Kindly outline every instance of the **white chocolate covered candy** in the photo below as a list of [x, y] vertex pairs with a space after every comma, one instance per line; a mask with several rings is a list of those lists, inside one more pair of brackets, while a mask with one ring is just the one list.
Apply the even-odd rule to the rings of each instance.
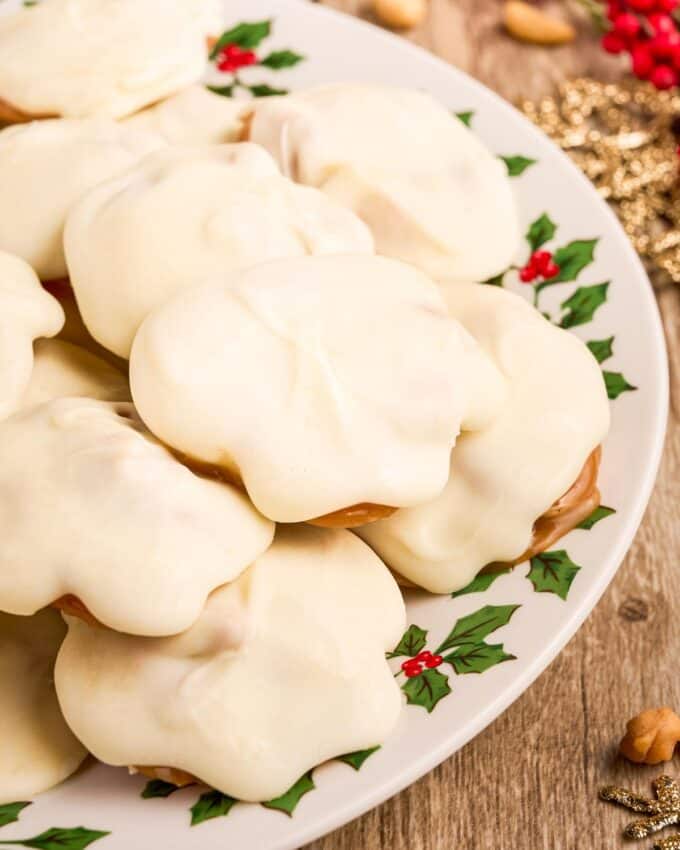
[[221, 5], [218, 0], [51, 0], [0, 17], [0, 99], [14, 109], [29, 116], [96, 117], [120, 118], [159, 100], [197, 81], [204, 72], [208, 51], [206, 39], [221, 29]]
[[60, 709], [54, 687], [54, 664], [59, 647], [66, 632], [66, 626], [57, 611], [46, 610], [32, 617], [15, 617], [0, 612], [0, 727], [2, 731], [2, 744], [0, 748], [0, 805], [28, 799], [60, 783], [75, 771], [87, 755], [86, 751], [67, 726]]
[[372, 229], [378, 253], [410, 262], [438, 281], [483, 280], [505, 269], [512, 262], [519, 240], [518, 222], [513, 195], [505, 167], [455, 116], [424, 92], [368, 85], [330, 85], [281, 97], [266, 98], [254, 105], [248, 137], [271, 152], [286, 175], [297, 182], [316, 187], [354, 211]]
[[20, 259], [0, 251], [0, 421], [17, 409], [29, 383], [34, 360], [33, 341], [40, 337], [56, 335], [64, 324], [64, 313], [58, 302], [42, 288], [33, 270]]
[[21, 401], [22, 408], [43, 404], [54, 399], [66, 397], [81, 397], [114, 402], [131, 400], [129, 385], [125, 375], [101, 358], [81, 347], [61, 340], [43, 339], [34, 343], [34, 364], [30, 381]]
[[14, 253], [32, 265], [41, 279], [46, 280], [64, 277], [66, 272], [63, 244], [63, 229], [67, 214], [73, 204], [98, 183], [124, 171], [144, 155], [163, 145], [163, 140], [146, 132], [135, 130], [107, 120], [62, 120], [54, 119], [5, 128], [0, 134], [0, 249]]
[[450, 479], [444, 491], [433, 500], [357, 530], [358, 534], [400, 575], [433, 592], [446, 593], [465, 587], [484, 565], [497, 561], [513, 561], [523, 554], [531, 541], [534, 522], [552, 506], [573, 484], [592, 451], [602, 442], [609, 428], [609, 406], [601, 372], [591, 353], [577, 337], [551, 324], [521, 297], [495, 287], [471, 284], [446, 288], [445, 295], [451, 315], [460, 321], [496, 363], [508, 382], [509, 392], [501, 410], [483, 430], [461, 435], [451, 455]]
[[311, 257], [267, 263], [184, 292], [147, 317], [136, 338], [129, 367], [133, 397], [145, 424], [163, 441], [191, 457], [233, 470], [242, 480], [253, 502], [264, 515], [278, 522], [302, 522], [362, 503], [390, 506], [414, 505], [434, 497], [446, 484], [450, 452], [469, 407], [469, 382], [476, 380], [459, 324], [449, 318], [439, 288], [416, 269], [385, 257], [349, 256]]
[[57, 662], [56, 681], [60, 701], [69, 725], [99, 759], [114, 766], [139, 765], [180, 768], [226, 794], [248, 801], [270, 800], [286, 792], [311, 767], [340, 754], [376, 746], [389, 736], [399, 717], [403, 698], [384, 657], [404, 633], [405, 613], [400, 593], [391, 575], [372, 551], [347, 531], [300, 527], [280, 529], [272, 547], [240, 578], [212, 593], [198, 622], [186, 632], [173, 638], [151, 640], [122, 635], [69, 618], [69, 632]]
[[65, 246], [71, 280], [85, 324], [100, 343], [122, 357], [128, 357], [134, 335], [146, 315], [180, 291], [211, 276], [274, 259], [311, 254], [372, 253], [373, 245], [369, 230], [353, 214], [315, 190], [298, 186], [282, 177], [273, 159], [262, 149], [250, 144], [163, 149], [144, 159], [135, 169], [94, 189], [71, 211], [65, 233]]
[[68, 594], [76, 597], [98, 621], [116, 629], [142, 635], [168, 635], [186, 629], [198, 618], [207, 597], [214, 588], [237, 577], [271, 542], [274, 526], [258, 514], [243, 495], [224, 483], [198, 477], [152, 439], [136, 418], [131, 404], [67, 398], [24, 410], [0, 424], [0, 503], [6, 506], [0, 514], [0, 611], [28, 615]]

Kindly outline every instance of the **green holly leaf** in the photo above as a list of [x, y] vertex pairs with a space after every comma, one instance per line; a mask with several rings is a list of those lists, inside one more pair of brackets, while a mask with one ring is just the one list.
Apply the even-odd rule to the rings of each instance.
[[437, 649], [435, 654], [441, 654], [445, 651], [454, 647], [466, 644], [477, 644], [483, 642], [486, 637], [494, 631], [508, 623], [515, 612], [521, 606], [517, 605], [506, 605], [504, 606], [486, 606], [471, 614], [458, 620], [447, 637]]
[[559, 249], [554, 253], [553, 260], [560, 268], [559, 274], [552, 278], [538, 285], [540, 289], [557, 283], [575, 281], [583, 269], [593, 262], [595, 248], [599, 240], [593, 239], [591, 240], [576, 240]]
[[532, 583], [536, 592], [543, 592], [554, 593], [562, 599], [566, 600], [573, 581], [581, 567], [572, 562], [565, 550], [544, 552], [532, 558], [530, 562], [530, 570], [527, 576]]
[[19, 820], [19, 813], [25, 808], [32, 804], [29, 802], [15, 802], [7, 804], [0, 805], [0, 827], [2, 827]]
[[380, 748], [380, 746], [374, 746], [376, 747], [350, 753], [337, 757], [338, 760], [352, 767], [358, 772], [366, 760]]
[[283, 95], [289, 94], [286, 89], [278, 89], [265, 84], [256, 84], [258, 85], [247, 86], [254, 97], [265, 97]]
[[553, 238], [557, 230], [557, 226], [550, 218], [547, 213], [544, 213], [531, 224], [526, 234], [526, 238], [532, 250], [535, 251]]
[[482, 642], [475, 644], [466, 644], [457, 648], [451, 653], [443, 657], [444, 661], [452, 665], [457, 675], [473, 673], [482, 673], [496, 665], [509, 660], [515, 660], [516, 656], [505, 653], [503, 644], [490, 645]]
[[471, 127], [472, 118], [474, 117], [474, 111], [464, 111], [455, 113], [456, 117], [467, 127]]
[[179, 790], [179, 786], [159, 779], [149, 780], [141, 793], [141, 797], [144, 799], [159, 798], [166, 798], [175, 792]]
[[309, 771], [300, 778], [285, 794], [278, 798], [262, 803], [264, 807], [280, 811], [291, 816], [303, 796], [315, 788], [315, 785], [312, 778], [312, 771]]
[[609, 282], [605, 282], [590, 286], [580, 287], [567, 299], [561, 304], [561, 308], [567, 311], [560, 320], [560, 327], [567, 329], [591, 322], [595, 313], [600, 306], [606, 302]]
[[451, 689], [448, 683], [448, 677], [435, 669], [425, 669], [422, 673], [407, 680], [402, 686], [402, 691], [406, 694], [408, 704], [418, 705], [426, 709], [428, 713], [432, 712], [441, 699], [451, 693]]
[[387, 654], [387, 658], [393, 658], [403, 656], [407, 656], [411, 657], [416, 655], [425, 647], [427, 638], [427, 631], [415, 625], [410, 625], [393, 651]]
[[585, 343], [599, 364], [601, 364], [613, 355], [613, 349], [614, 335], [606, 339], [590, 341], [590, 342]]
[[592, 514], [575, 527], [584, 530], [590, 530], [601, 520], [616, 513], [615, 509], [602, 505], [601, 505], [595, 509]]
[[486, 285], [497, 286], [502, 287], [505, 275], [506, 272], [502, 272], [496, 276], [488, 279], [482, 282], [482, 283]]
[[485, 591], [502, 575], [510, 573], [512, 569], [511, 567], [505, 567], [497, 571], [486, 573], [479, 573], [472, 581], [472, 582], [462, 589], [452, 593], [450, 597], [454, 598], [472, 593], [481, 592]]
[[233, 85], [217, 86], [207, 85], [206, 88], [213, 93], [225, 97], [233, 97], [235, 86]]
[[536, 163], [536, 159], [531, 159], [520, 155], [516, 155], [514, 156], [502, 156], [500, 157], [506, 165], [509, 177], [516, 177], [522, 175], [524, 171], [532, 165]]
[[271, 32], [271, 21], [269, 20], [254, 22], [244, 22], [239, 24], [231, 29], [224, 32], [216, 42], [210, 54], [210, 60], [215, 59], [222, 50], [229, 44], [236, 44], [244, 49], [252, 49], [260, 45], [263, 39], [269, 36]]
[[208, 820], [223, 816], [227, 816], [233, 807], [238, 801], [233, 797], [224, 794], [216, 790], [211, 790], [201, 795], [198, 800], [191, 809], [191, 827], [200, 824]]
[[613, 400], [618, 398], [622, 393], [637, 390], [637, 387], [628, 383], [622, 373], [603, 371], [603, 375], [609, 399]]
[[74, 828], [52, 828], [47, 830], [39, 835], [29, 839], [0, 842], [7, 845], [16, 845], [43, 850], [83, 850], [94, 842], [110, 834], [109, 832], [92, 830], [82, 827]]
[[258, 63], [261, 65], [276, 70], [292, 67], [303, 61], [305, 57], [290, 50], [273, 51]]

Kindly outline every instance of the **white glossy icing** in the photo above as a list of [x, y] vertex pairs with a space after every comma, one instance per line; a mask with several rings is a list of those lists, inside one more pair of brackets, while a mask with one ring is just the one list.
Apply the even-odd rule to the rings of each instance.
[[378, 253], [411, 262], [437, 280], [483, 280], [508, 267], [517, 249], [519, 233], [514, 201], [504, 164], [493, 156], [463, 123], [424, 92], [367, 85], [331, 85], [305, 91], [290, 96], [265, 98], [255, 104], [249, 138], [270, 151], [290, 178], [318, 188], [356, 212], [372, 228]]
[[223, 792], [240, 799], [258, 801], [279, 797], [308, 769], [335, 756], [381, 744], [396, 725], [403, 700], [385, 658], [385, 652], [395, 647], [405, 627], [405, 612], [399, 590], [386, 568], [365, 545], [349, 532], [301, 527], [280, 529], [274, 544], [240, 579], [213, 592], [197, 624], [175, 638], [149, 640], [122, 635], [69, 618], [69, 632], [58, 659], [56, 677], [59, 698], [69, 724], [100, 760], [115, 765], [148, 765], [181, 768]]
[[43, 280], [61, 278], [67, 274], [63, 248], [63, 229], [67, 213], [74, 203], [98, 183], [124, 171], [144, 155], [164, 144], [161, 138], [105, 120], [62, 120], [56, 119], [5, 128], [0, 134], [0, 249], [14, 253], [26, 260]]
[[86, 751], [68, 728], [61, 713], [54, 688], [53, 675], [54, 661], [66, 631], [63, 621], [56, 611], [43, 611], [33, 617], [16, 617], [0, 613], [0, 725], [3, 743], [0, 747], [0, 805], [28, 799], [58, 784], [74, 772], [86, 756]]
[[43, 290], [33, 270], [20, 259], [0, 251], [0, 419], [4, 418], [17, 409], [29, 383], [33, 366], [33, 340], [43, 336], [55, 336], [64, 324], [64, 313], [56, 299]]
[[609, 406], [600, 368], [584, 344], [575, 336], [552, 325], [522, 298], [496, 287], [469, 284], [446, 288], [445, 295], [451, 315], [460, 321], [495, 362], [508, 381], [509, 392], [503, 408], [482, 431], [461, 435], [452, 453], [449, 483], [443, 493], [433, 500], [356, 530], [396, 572], [432, 592], [450, 592], [466, 586], [488, 562], [515, 560], [529, 547], [533, 524], [575, 481], [589, 455], [603, 441], [609, 426]]
[[21, 407], [26, 408], [64, 397], [83, 397], [105, 401], [131, 401], [129, 385], [125, 375], [108, 363], [85, 349], [62, 340], [44, 339], [34, 343], [34, 364], [29, 384], [21, 400]]
[[125, 124], [136, 129], [155, 133], [173, 145], [222, 144], [238, 141], [243, 131], [244, 117], [250, 105], [250, 101], [236, 99], [215, 94], [200, 83], [186, 88], [171, 97], [127, 118]]
[[11, 507], [0, 514], [0, 609], [15, 614], [30, 614], [69, 593], [78, 597], [98, 620], [118, 630], [147, 635], [175, 634], [196, 621], [211, 590], [238, 575], [269, 545], [274, 526], [255, 512], [243, 495], [227, 485], [195, 476], [146, 433], [130, 404], [68, 398], [21, 411], [0, 424], [0, 503]]
[[468, 409], [469, 364], [458, 323], [450, 319], [438, 287], [416, 269], [385, 257], [349, 256], [311, 257], [267, 263], [184, 292], [147, 317], [136, 338], [129, 367], [133, 397], [143, 420], [161, 440], [194, 458], [237, 469], [254, 504], [266, 515], [279, 522], [303, 521], [363, 502], [392, 506], [417, 504], [435, 496], [446, 483], [450, 451]]
[[181, 290], [208, 277], [272, 259], [313, 254], [373, 252], [373, 243], [369, 231], [354, 215], [315, 190], [298, 186], [282, 177], [270, 155], [253, 144], [170, 148], [154, 153], [124, 175], [94, 188], [70, 213], [65, 232], [65, 245], [71, 281], [86, 325], [97, 340], [120, 356], [127, 357], [136, 331], [147, 314]]
[[206, 37], [217, 34], [221, 27], [221, 4], [216, 0], [50, 0], [0, 18], [0, 98], [29, 115], [44, 116], [85, 117], [98, 116], [118, 118], [136, 111], [197, 81], [204, 71], [207, 58]]

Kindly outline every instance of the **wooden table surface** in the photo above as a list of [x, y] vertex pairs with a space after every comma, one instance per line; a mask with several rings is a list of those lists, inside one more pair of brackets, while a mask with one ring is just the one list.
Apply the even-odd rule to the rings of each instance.
[[[614, 850], [620, 848], [651, 850], [652, 841], [624, 842], [620, 830], [632, 819], [626, 811], [597, 801], [597, 788], [612, 781], [646, 792], [661, 769], [628, 765], [616, 757], [617, 744], [627, 719], [646, 707], [669, 704], [680, 712], [680, 363], [680, 284], [656, 288], [669, 350], [671, 370], [671, 411], [665, 451], [656, 488], [641, 529], [621, 570], [588, 621], [554, 663], [512, 707], [466, 747], [406, 791], [334, 833], [308, 846], [305, 850]], [[431, 10], [426, 24], [406, 36], [481, 80], [511, 101], [523, 96], [534, 98], [550, 91], [559, 79], [582, 74], [614, 78], [621, 72], [618, 61], [602, 53], [585, 20], [580, 37], [570, 46], [548, 49], [520, 45], [506, 36], [499, 27], [501, 0], [430, 0]], [[370, 19], [366, 0], [320, 0], [323, 4]], [[665, 770], [680, 779], [680, 752]]]

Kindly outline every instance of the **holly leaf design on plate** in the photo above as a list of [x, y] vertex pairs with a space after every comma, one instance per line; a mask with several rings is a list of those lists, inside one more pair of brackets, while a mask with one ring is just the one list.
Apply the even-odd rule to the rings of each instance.
[[451, 648], [465, 644], [481, 644], [489, 634], [508, 623], [515, 612], [521, 606], [517, 605], [504, 605], [502, 606], [485, 606], [477, 611], [458, 620], [447, 637], [436, 650], [435, 654], [441, 654]]
[[602, 505], [601, 505], [595, 509], [592, 514], [575, 527], [584, 530], [590, 530], [599, 522], [607, 517], [616, 513], [616, 509]]
[[563, 600], [567, 599], [573, 580], [582, 567], [572, 562], [565, 550], [559, 550], [541, 553], [530, 560], [530, 570], [527, 576], [532, 583], [536, 592], [546, 592], [555, 594]]
[[147, 782], [147, 783], [140, 796], [144, 799], [161, 798], [166, 798], [175, 792], [179, 790], [179, 786], [173, 784], [159, 779], [155, 779]]
[[566, 329], [574, 327], [590, 322], [598, 308], [606, 302], [609, 285], [609, 281], [590, 286], [580, 287], [568, 298], [560, 306], [567, 311], [560, 321], [560, 327]]
[[402, 686], [402, 690], [405, 694], [409, 704], [418, 705], [426, 709], [428, 713], [432, 712], [441, 699], [451, 693], [451, 689], [448, 683], [448, 677], [435, 669], [425, 669], [422, 673], [407, 680]]
[[19, 820], [19, 815], [22, 810], [32, 803], [22, 801], [0, 805], [0, 827], [2, 827]]
[[261, 803], [264, 807], [280, 811], [291, 817], [303, 796], [315, 788], [315, 785], [312, 778], [312, 771], [310, 770], [301, 777], [284, 795], [269, 801]]
[[380, 745], [367, 749], [350, 753], [337, 757], [338, 760], [350, 766], [357, 771], [359, 771], [367, 759], [378, 750], [380, 749]]
[[526, 235], [526, 238], [533, 252], [553, 238], [557, 229], [557, 225], [552, 221], [547, 213], [544, 213], [531, 223]]
[[6, 841], [0, 841], [0, 844], [24, 846], [38, 850], [83, 850], [94, 842], [110, 834], [106, 831], [96, 831], [81, 827], [74, 828], [52, 828], [32, 838], [20, 840]]
[[485, 285], [498, 286], [502, 287], [504, 279], [506, 273], [505, 271], [493, 277], [481, 282]]
[[303, 61], [305, 57], [290, 50], [280, 50], [271, 53], [258, 62], [261, 65], [276, 70], [292, 67]]
[[478, 574], [466, 587], [452, 593], [450, 597], [455, 598], [472, 593], [485, 591], [501, 576], [510, 573], [512, 569], [511, 567], [507, 567], [491, 572]]
[[609, 400], [615, 400], [623, 393], [637, 390], [637, 387], [630, 384], [625, 378], [622, 373], [606, 371], [602, 371]]
[[459, 647], [444, 657], [444, 661], [452, 665], [457, 675], [473, 673], [482, 673], [498, 664], [510, 660], [515, 660], [516, 656], [506, 653], [502, 644], [490, 645], [483, 642], [475, 644], [466, 644]]
[[232, 797], [216, 790], [212, 790], [202, 794], [196, 803], [191, 808], [191, 826], [197, 825], [211, 819], [228, 815], [232, 808], [238, 801]]
[[509, 177], [516, 177], [522, 175], [527, 168], [536, 163], [536, 159], [532, 159], [519, 155], [512, 156], [502, 156], [500, 157], [506, 165]]
[[222, 96], [231, 98], [234, 94], [235, 87], [232, 83], [232, 85], [219, 86], [207, 85], [206, 88], [214, 94]]
[[590, 240], [575, 240], [560, 248], [554, 253], [553, 260], [560, 268], [559, 274], [554, 277], [540, 284], [540, 288], [563, 282], [575, 281], [582, 271], [593, 262], [595, 249], [599, 239]]
[[471, 127], [472, 118], [474, 117], [474, 111], [464, 111], [455, 113], [455, 115], [463, 124], [469, 128]]
[[411, 657], [416, 655], [425, 647], [427, 639], [427, 631], [415, 625], [410, 625], [393, 651], [387, 654], [387, 658], [394, 658], [403, 656], [407, 656]]
[[229, 44], [235, 44], [244, 49], [248, 50], [257, 47], [271, 32], [271, 21], [269, 20], [254, 22], [244, 22], [237, 25], [231, 29], [224, 32], [222, 34], [215, 44], [210, 54], [210, 60], [215, 59], [222, 50]]
[[590, 342], [585, 343], [599, 364], [603, 363], [613, 355], [613, 345], [615, 337], [613, 336], [606, 339], [589, 341]]
[[252, 95], [257, 98], [281, 95], [285, 95], [289, 92], [285, 89], [278, 89], [265, 84], [257, 84], [255, 85], [247, 86]]

